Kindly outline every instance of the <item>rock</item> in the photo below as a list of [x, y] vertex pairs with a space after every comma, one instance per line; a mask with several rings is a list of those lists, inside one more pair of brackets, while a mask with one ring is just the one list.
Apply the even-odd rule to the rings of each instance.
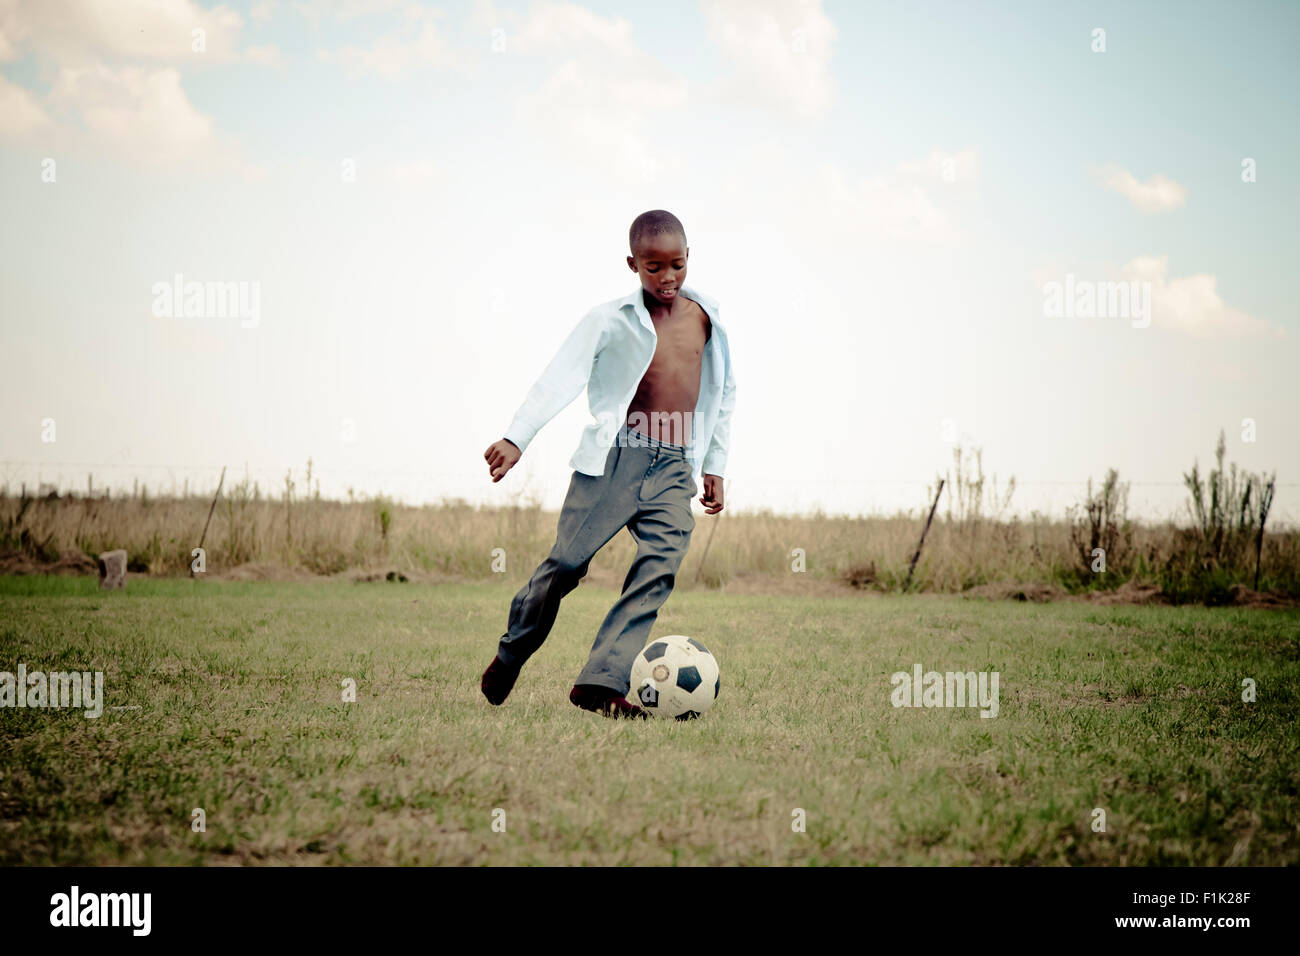
[[127, 552], [122, 549], [101, 553], [98, 557], [98, 565], [101, 589], [116, 589], [124, 587], [127, 567]]

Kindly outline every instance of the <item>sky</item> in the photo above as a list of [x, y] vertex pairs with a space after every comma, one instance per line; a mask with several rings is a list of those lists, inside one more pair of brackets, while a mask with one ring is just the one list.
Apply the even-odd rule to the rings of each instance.
[[[628, 225], [645, 209], [669, 209], [685, 223], [690, 254], [686, 284], [716, 299], [730, 340], [738, 394], [725, 484], [729, 510], [861, 514], [919, 510], [958, 450], [980, 449], [986, 474], [1017, 482], [1009, 510], [1059, 517], [1112, 467], [1130, 484], [1129, 511], [1151, 519], [1186, 517], [1185, 471], [1210, 465], [1220, 430], [1232, 463], [1278, 475], [1272, 523], [1300, 522], [1300, 318], [1295, 297], [1300, 205], [1293, 164], [1300, 151], [1300, 5], [1289, 3], [983, 3], [714, 0], [671, 3], [331, 0], [211, 4], [185, 0], [0, 0], [0, 485], [211, 490], [223, 466], [279, 494], [290, 472], [301, 490], [308, 458], [324, 496], [384, 493], [413, 504], [457, 497], [479, 504], [562, 503], [587, 405], [582, 397], [546, 426], [505, 481], [491, 483], [484, 457], [563, 338], [589, 309], [638, 287], [626, 264]], [[193, 311], [165, 300], [175, 282], [243, 293], [243, 312], [206, 299]]]

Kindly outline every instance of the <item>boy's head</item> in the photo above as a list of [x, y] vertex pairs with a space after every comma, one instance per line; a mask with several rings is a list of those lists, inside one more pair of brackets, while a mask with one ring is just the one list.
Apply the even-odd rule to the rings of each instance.
[[683, 226], [676, 216], [665, 210], [652, 210], [642, 214], [635, 219], [629, 231], [629, 243], [632, 254], [627, 257], [628, 267], [639, 275], [643, 289], [656, 301], [665, 305], [671, 304], [685, 281], [689, 252]]

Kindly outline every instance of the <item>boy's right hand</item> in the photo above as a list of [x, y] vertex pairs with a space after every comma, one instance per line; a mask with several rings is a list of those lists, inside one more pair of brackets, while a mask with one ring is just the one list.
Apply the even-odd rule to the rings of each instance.
[[485, 453], [484, 457], [488, 464], [493, 483], [498, 482], [518, 461], [522, 453], [516, 445], [504, 438], [489, 446]]

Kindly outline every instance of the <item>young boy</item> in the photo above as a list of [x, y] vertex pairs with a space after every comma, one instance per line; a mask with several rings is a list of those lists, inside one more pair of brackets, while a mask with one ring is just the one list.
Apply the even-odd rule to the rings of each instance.
[[503, 437], [484, 452], [494, 483], [513, 467], [538, 431], [586, 388], [595, 423], [587, 426], [569, 465], [574, 468], [552, 550], [511, 602], [507, 630], [500, 640], [497, 655], [482, 676], [481, 691], [494, 706], [505, 702], [525, 661], [542, 645], [555, 621], [561, 599], [578, 585], [595, 553], [625, 526], [638, 544], [619, 599], [602, 622], [588, 660], [569, 696], [574, 705], [610, 717], [647, 717], [642, 708], [627, 701], [631, 667], [672, 587], [695, 525], [690, 499], [698, 490], [693, 476], [703, 472], [704, 491], [700, 501], [710, 516], [723, 510], [723, 484], [735, 387], [726, 335], [718, 319], [718, 303], [685, 285], [689, 251], [681, 221], [665, 210], [652, 210], [637, 217], [630, 228], [628, 265], [641, 279], [636, 292], [593, 308], [578, 324], [529, 392]]

